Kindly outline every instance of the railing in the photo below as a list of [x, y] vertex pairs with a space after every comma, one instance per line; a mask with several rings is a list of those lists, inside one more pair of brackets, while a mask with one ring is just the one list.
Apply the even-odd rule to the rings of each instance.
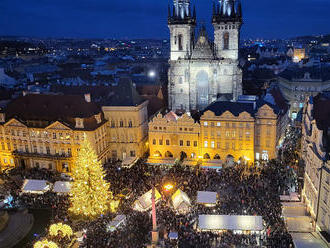
[[53, 154], [41, 153], [25, 152], [19, 151], [15, 150], [17, 151], [13, 151], [13, 155], [23, 156], [40, 157], [46, 158], [61, 159], [72, 158], [72, 154], [57, 154], [59, 153]]

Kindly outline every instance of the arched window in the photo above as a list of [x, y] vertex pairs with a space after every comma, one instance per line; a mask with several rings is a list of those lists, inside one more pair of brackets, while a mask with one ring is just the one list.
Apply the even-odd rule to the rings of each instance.
[[224, 50], [228, 50], [229, 48], [229, 34], [227, 31], [225, 34], [224, 32], [223, 39], [223, 48]]
[[123, 120], [120, 120], [120, 127], [123, 127], [124, 125], [124, 124]]
[[133, 125], [131, 120], [130, 119], [128, 124], [129, 128], [132, 128]]
[[207, 153], [205, 154], [204, 154], [203, 158], [206, 159], [210, 159], [210, 155]]

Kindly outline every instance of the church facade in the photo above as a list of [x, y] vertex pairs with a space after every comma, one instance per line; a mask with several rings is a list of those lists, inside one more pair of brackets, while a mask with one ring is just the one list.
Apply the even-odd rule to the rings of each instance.
[[196, 27], [196, 10], [191, 11], [190, 0], [174, 0], [173, 6], [169, 8], [169, 13], [168, 24], [170, 31], [170, 41], [171, 49], [170, 54], [169, 84], [168, 88], [169, 96], [169, 108], [174, 111], [186, 111], [203, 110], [210, 104], [216, 100], [236, 100], [238, 96], [242, 94], [242, 70], [238, 67], [240, 30], [242, 23], [242, 12], [241, 3], [236, 0], [221, 0], [213, 6], [213, 13], [212, 22], [214, 29], [214, 43], [209, 40], [205, 27], [201, 27], [199, 31], [195, 33]]

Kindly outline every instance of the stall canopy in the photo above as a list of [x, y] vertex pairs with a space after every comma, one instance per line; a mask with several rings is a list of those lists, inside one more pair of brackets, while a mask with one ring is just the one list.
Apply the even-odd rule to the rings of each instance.
[[25, 193], [37, 193], [41, 194], [49, 190], [50, 189], [50, 185], [47, 181], [43, 180], [39, 180], [25, 179], [22, 188], [22, 192]]
[[170, 232], [168, 236], [169, 238], [169, 239], [173, 240], [177, 240], [178, 238], [178, 232]]
[[[145, 211], [149, 210], [152, 206], [152, 199], [151, 201], [152, 195], [152, 190], [150, 190], [139, 198], [139, 199], [135, 201], [134, 205], [134, 209], [138, 211]], [[157, 189], [155, 191], [155, 199], [157, 203], [160, 200], [161, 196]]]
[[126, 215], [117, 215], [107, 226], [107, 231], [110, 232], [114, 231], [120, 226], [126, 223]]
[[291, 234], [295, 248], [327, 248], [327, 245], [322, 241], [318, 239], [310, 233], [291, 233]]
[[198, 228], [200, 230], [230, 230], [253, 231], [259, 231], [263, 230], [263, 226], [262, 217], [260, 216], [251, 216], [231, 215], [200, 215], [199, 217]]
[[71, 188], [71, 184], [70, 182], [58, 181], [56, 182], [55, 183], [53, 189], [54, 192], [59, 193], [69, 193]]
[[197, 194], [197, 203], [202, 204], [211, 205], [215, 205], [217, 200], [217, 194], [216, 192], [202, 191], [198, 191]]
[[183, 211], [188, 209], [191, 205], [190, 200], [187, 194], [179, 189], [172, 195], [172, 200], [173, 206], [175, 210], [183, 210]]

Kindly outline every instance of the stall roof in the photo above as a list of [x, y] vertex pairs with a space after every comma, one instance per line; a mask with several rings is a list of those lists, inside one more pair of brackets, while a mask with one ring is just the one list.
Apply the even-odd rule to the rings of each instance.
[[[152, 195], [152, 190], [149, 191], [143, 195], [136, 201], [134, 205], [134, 209], [140, 211], [145, 211], [149, 210], [152, 206], [152, 199], [151, 201]], [[158, 190], [156, 188], [155, 193], [155, 197], [157, 203], [160, 200], [161, 196]]]
[[174, 209], [179, 210], [181, 208], [185, 208], [190, 206], [190, 200], [187, 194], [179, 189], [172, 195], [172, 200]]
[[178, 232], [170, 232], [168, 236], [170, 239], [178, 239]]
[[50, 188], [49, 183], [45, 180], [41, 180], [25, 179], [22, 187], [22, 191], [25, 193], [43, 193], [49, 190]]
[[58, 181], [56, 182], [55, 183], [53, 189], [54, 192], [59, 193], [69, 193], [71, 188], [71, 184], [70, 182]]
[[260, 216], [252, 216], [232, 215], [200, 215], [199, 217], [198, 228], [201, 230], [231, 230], [254, 231], [260, 231], [264, 229], [263, 226], [262, 217]]
[[202, 191], [198, 191], [197, 194], [197, 203], [204, 204], [216, 204], [217, 198], [217, 192]]
[[117, 215], [107, 226], [107, 231], [113, 231], [117, 229], [115, 228], [118, 228], [121, 224], [125, 223], [126, 219], [126, 215]]
[[294, 243], [295, 248], [327, 248], [327, 245], [322, 241], [318, 239], [313, 235], [310, 233], [291, 233], [292, 238]]

